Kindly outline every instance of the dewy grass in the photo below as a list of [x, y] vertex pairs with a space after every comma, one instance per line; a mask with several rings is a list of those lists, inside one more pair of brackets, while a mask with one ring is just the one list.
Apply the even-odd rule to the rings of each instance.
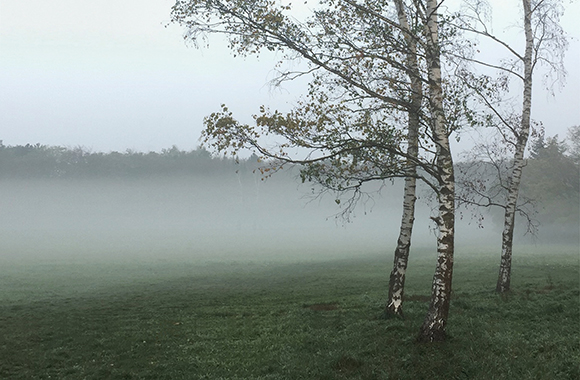
[[114, 266], [102, 263], [60, 265], [56, 263], [2, 269], [0, 299], [0, 379], [442, 379], [576, 379], [580, 377], [578, 252], [551, 248], [550, 255], [541, 254], [538, 249], [515, 256], [512, 292], [504, 297], [493, 293], [497, 257], [486, 250], [477, 256], [465, 256], [458, 250], [454, 295], [451, 308], [447, 342], [429, 345], [415, 343], [414, 339], [427, 309], [433, 256], [417, 251], [412, 257], [406, 291], [405, 319], [383, 320], [379, 318], [386, 295], [389, 260], [384, 256], [372, 256], [349, 260], [265, 265], [253, 263], [198, 264], [188, 261], [123, 264]]

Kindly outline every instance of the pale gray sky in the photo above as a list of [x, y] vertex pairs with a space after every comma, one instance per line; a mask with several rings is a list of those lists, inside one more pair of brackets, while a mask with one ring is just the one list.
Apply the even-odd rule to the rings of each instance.
[[[297, 83], [285, 85], [283, 90], [271, 90], [267, 83], [272, 78], [275, 56], [266, 54], [259, 58], [233, 58], [225, 46], [215, 37], [210, 48], [200, 50], [185, 46], [180, 27], [173, 25], [166, 27], [174, 0], [95, 0], [91, 1], [67, 0], [0, 0], [0, 140], [9, 145], [36, 143], [74, 147], [80, 145], [96, 151], [159, 150], [175, 144], [182, 149], [191, 149], [197, 146], [204, 116], [219, 109], [220, 104], [226, 103], [240, 119], [248, 120], [261, 104], [284, 110], [304, 87]], [[580, 12], [578, 1], [568, 6], [562, 25], [573, 37], [567, 57], [568, 80], [566, 87], [552, 99], [536, 86], [534, 117], [543, 121], [548, 135], [559, 133], [562, 138], [569, 126], [580, 123], [580, 41], [580, 29], [576, 17]]]

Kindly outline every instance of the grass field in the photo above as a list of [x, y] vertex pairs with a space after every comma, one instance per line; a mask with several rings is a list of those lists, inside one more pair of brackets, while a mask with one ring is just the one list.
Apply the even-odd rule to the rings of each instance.
[[27, 261], [5, 260], [0, 267], [0, 379], [426, 379], [580, 379], [580, 331], [578, 247], [518, 247], [514, 259], [513, 292], [505, 297], [493, 293], [499, 256], [490, 249], [458, 249], [455, 269], [454, 292], [448, 329], [450, 338], [446, 343], [425, 345], [413, 342], [427, 309], [434, 260], [432, 252], [415, 249], [412, 253], [407, 284], [404, 320], [379, 320], [385, 298], [391, 256], [370, 253], [356, 258], [286, 261], [196, 261], [188, 258], [124, 260], [35, 260]]

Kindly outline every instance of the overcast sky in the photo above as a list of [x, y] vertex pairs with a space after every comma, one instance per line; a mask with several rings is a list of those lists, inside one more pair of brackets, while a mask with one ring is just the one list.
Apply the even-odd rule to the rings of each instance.
[[[285, 85], [283, 89], [272, 90], [267, 83], [273, 77], [274, 55], [264, 55], [258, 60], [254, 58], [234, 58], [217, 38], [212, 39], [210, 48], [201, 50], [185, 46], [181, 30], [176, 24], [166, 27], [174, 0], [0, 0], [0, 139], [7, 145], [35, 143], [73, 147], [82, 146], [97, 151], [127, 150], [156, 151], [176, 145], [182, 149], [192, 149], [198, 146], [203, 117], [219, 109], [220, 104], [226, 103], [240, 119], [248, 121], [262, 103], [285, 111], [304, 87], [299, 83]], [[568, 79], [566, 87], [552, 98], [542, 91], [538, 80], [535, 92], [533, 118], [543, 121], [548, 135], [559, 134], [563, 138], [567, 128], [580, 123], [580, 29], [577, 17], [580, 13], [580, 4], [566, 2], [567, 9], [562, 25], [573, 38], [567, 56]]]

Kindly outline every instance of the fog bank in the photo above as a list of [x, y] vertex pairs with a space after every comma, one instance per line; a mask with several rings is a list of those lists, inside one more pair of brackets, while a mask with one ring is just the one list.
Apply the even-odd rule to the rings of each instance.
[[[341, 211], [331, 194], [315, 199], [310, 184], [300, 184], [290, 173], [279, 173], [264, 182], [258, 173], [237, 172], [220, 176], [160, 177], [129, 179], [13, 179], [0, 181], [0, 260], [66, 261], [115, 260], [120, 261], [190, 259], [204, 261], [242, 261], [247, 260], [280, 261], [326, 260], [384, 253], [390, 262], [396, 244], [401, 214], [402, 184], [387, 185], [378, 193], [358, 204], [349, 223], [334, 216]], [[501, 237], [498, 227], [487, 221], [483, 230], [467, 215], [462, 219], [458, 216], [457, 237], [458, 255], [482, 244], [499, 250]], [[435, 254], [435, 236], [429, 216], [433, 211], [424, 188], [420, 193], [412, 249], [427, 249]]]

